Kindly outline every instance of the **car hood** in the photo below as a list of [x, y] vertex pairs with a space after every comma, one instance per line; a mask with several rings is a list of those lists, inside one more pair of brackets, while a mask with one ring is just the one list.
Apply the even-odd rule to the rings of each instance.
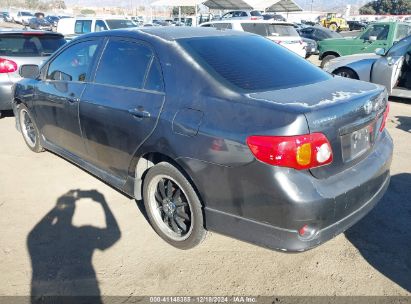
[[248, 98], [275, 104], [281, 107], [285, 107], [290, 111], [301, 113], [306, 113], [327, 107], [334, 106], [338, 104], [350, 102], [352, 99], [363, 98], [367, 96], [375, 95], [377, 91], [381, 91], [381, 86], [374, 84], [346, 78], [337, 77], [333, 77], [328, 80], [302, 86], [276, 90], [248, 94]]

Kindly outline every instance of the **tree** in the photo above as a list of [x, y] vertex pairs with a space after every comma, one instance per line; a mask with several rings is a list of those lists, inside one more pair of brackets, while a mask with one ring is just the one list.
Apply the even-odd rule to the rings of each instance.
[[377, 0], [370, 2], [360, 8], [360, 14], [411, 14], [411, 0]]
[[[193, 15], [195, 14], [195, 10], [194, 6], [182, 6], [181, 9], [181, 15], [184, 16], [189, 15]], [[173, 11], [172, 12], [174, 16], [178, 16], [179, 10], [179, 8], [177, 7], [173, 7]]]
[[26, 6], [30, 9], [36, 9], [38, 7], [39, 1], [40, 0], [25, 0], [25, 2]]
[[83, 9], [82, 11], [81, 9], [81, 14], [86, 15], [95, 15], [96, 13], [94, 10], [90, 9]]

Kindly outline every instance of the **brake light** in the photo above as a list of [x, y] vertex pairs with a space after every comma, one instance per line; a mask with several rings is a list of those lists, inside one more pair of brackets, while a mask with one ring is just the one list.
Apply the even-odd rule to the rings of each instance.
[[259, 160], [270, 165], [293, 168], [299, 170], [309, 169], [332, 163], [333, 158], [332, 149], [328, 140], [324, 134], [320, 133], [309, 134], [296, 136], [251, 136], [247, 138], [247, 145], [255, 157]]
[[258, 20], [258, 18], [256, 17], [251, 17], [251, 20]]
[[390, 105], [388, 101], [387, 104], [386, 109], [384, 113], [382, 122], [380, 127], [380, 131], [381, 133], [384, 129], [386, 125], [386, 121], [387, 121], [390, 108]]
[[0, 58], [0, 73], [9, 73], [17, 71], [17, 66], [16, 62], [13, 61], [8, 59]]
[[282, 44], [282, 41], [280, 40], [274, 41], [278, 44]]

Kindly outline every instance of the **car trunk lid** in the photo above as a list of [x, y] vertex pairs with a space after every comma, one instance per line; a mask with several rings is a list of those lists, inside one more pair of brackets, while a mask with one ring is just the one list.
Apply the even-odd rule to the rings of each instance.
[[305, 114], [310, 133], [320, 132], [326, 135], [332, 147], [334, 161], [328, 165], [309, 170], [316, 178], [324, 178], [338, 173], [354, 165], [366, 157], [372, 151], [375, 141], [378, 140], [379, 130], [387, 100], [383, 97], [383, 88], [373, 84], [336, 77], [330, 80], [293, 88], [249, 94], [249, 97], [273, 103], [283, 108], [288, 107], [290, 111], [299, 112]]

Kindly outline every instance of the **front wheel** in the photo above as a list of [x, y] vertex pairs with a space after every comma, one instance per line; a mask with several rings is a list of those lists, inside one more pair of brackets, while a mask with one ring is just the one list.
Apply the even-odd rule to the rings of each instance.
[[202, 208], [199, 198], [193, 187], [184, 175], [175, 167], [168, 162], [162, 162], [149, 169], [144, 179], [143, 192], [144, 205], [149, 219], [152, 226], [159, 236], [171, 245], [180, 249], [190, 249], [200, 244], [205, 237], [206, 233], [204, 226], [204, 222]]
[[333, 74], [339, 76], [347, 78], [356, 79], [358, 79], [358, 77], [354, 71], [348, 68], [341, 68], [333, 72]]
[[336, 23], [333, 23], [329, 25], [329, 29], [333, 31], [337, 31], [339, 27], [338, 26]]
[[33, 117], [30, 113], [26, 106], [20, 104], [18, 107], [18, 111], [20, 127], [21, 132], [23, 136], [25, 142], [31, 151], [38, 153], [44, 151], [44, 149], [40, 143], [40, 138], [39, 131]]

